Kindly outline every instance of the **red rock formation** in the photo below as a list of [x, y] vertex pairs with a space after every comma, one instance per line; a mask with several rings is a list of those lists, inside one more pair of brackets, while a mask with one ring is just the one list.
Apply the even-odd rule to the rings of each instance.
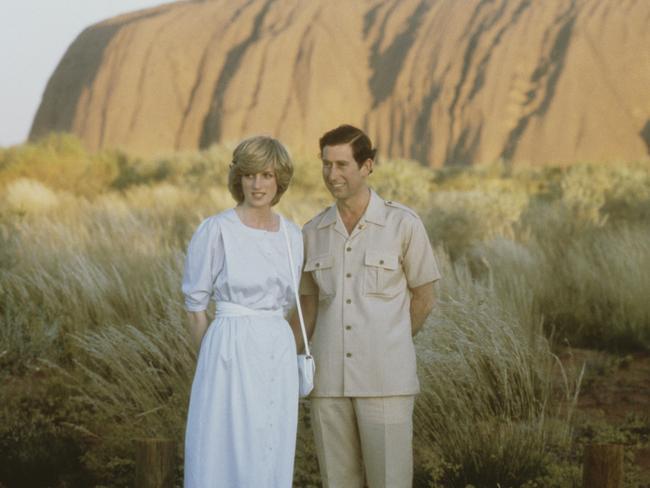
[[650, 148], [650, 2], [646, 0], [270, 0], [196, 0], [173, 4], [114, 18], [86, 29], [72, 44], [49, 81], [31, 131], [32, 138], [53, 130], [70, 131], [80, 136], [90, 148], [120, 146], [132, 152], [146, 155], [208, 146], [215, 142], [232, 142], [256, 132], [277, 135], [297, 153], [316, 154], [318, 136], [338, 123], [349, 122], [367, 128], [384, 155], [414, 158], [431, 165], [482, 163], [500, 159], [536, 163], [570, 163], [578, 160], [611, 161], [647, 158]]

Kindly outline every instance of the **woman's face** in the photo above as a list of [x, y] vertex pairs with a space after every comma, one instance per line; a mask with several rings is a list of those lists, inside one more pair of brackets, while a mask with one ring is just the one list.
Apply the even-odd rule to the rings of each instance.
[[244, 200], [243, 204], [252, 207], [261, 208], [259, 207], [271, 206], [271, 203], [275, 196], [278, 188], [274, 169], [269, 163], [262, 172], [251, 174], [246, 174], [242, 176], [242, 188], [244, 196]]

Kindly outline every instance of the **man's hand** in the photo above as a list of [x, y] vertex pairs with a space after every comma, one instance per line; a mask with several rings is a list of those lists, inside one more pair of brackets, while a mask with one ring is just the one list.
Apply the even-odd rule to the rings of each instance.
[[427, 317], [432, 310], [435, 303], [435, 296], [434, 283], [432, 282], [410, 289], [411, 295], [410, 313], [412, 330], [412, 336], [415, 336], [421, 329]]
[[198, 312], [187, 312], [189, 320], [189, 324], [191, 337], [197, 351], [199, 350], [203, 337], [206, 331], [209, 324], [207, 315], [206, 311], [202, 311]]
[[[300, 295], [300, 301], [308, 340], [311, 336], [315, 327], [318, 305], [318, 295]], [[292, 314], [289, 321], [295, 337], [297, 351], [300, 353], [304, 351], [304, 343], [300, 324], [297, 309]]]

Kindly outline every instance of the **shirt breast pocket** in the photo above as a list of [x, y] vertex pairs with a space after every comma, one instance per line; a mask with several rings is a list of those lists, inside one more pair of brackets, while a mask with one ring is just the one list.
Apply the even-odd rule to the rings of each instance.
[[379, 250], [367, 250], [364, 261], [364, 294], [368, 296], [387, 297], [394, 297], [403, 289], [404, 283], [404, 278], [402, 269], [399, 263], [399, 259], [397, 255], [392, 253]]
[[313, 258], [306, 261], [304, 269], [305, 272], [311, 272], [315, 282], [319, 289], [319, 300], [330, 298], [334, 295], [335, 291], [334, 261], [332, 254]]

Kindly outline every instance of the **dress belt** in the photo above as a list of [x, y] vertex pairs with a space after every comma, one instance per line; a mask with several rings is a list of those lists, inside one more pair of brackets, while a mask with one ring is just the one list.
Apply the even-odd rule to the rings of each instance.
[[279, 317], [284, 319], [284, 314], [281, 309], [275, 310], [258, 310], [249, 308], [242, 305], [230, 302], [220, 301], [216, 303], [216, 317], [231, 317], [254, 316]]

